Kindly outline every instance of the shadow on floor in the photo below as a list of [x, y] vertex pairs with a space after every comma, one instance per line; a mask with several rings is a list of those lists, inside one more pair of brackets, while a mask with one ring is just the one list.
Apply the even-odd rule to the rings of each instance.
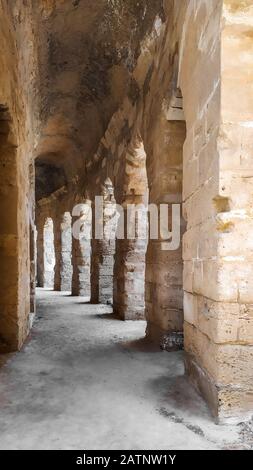
[[[188, 380], [185, 375], [178, 375], [164, 376], [165, 375], [150, 380], [148, 386], [153, 390], [155, 394], [160, 394], [163, 389], [163, 407], [159, 410], [162, 415], [171, 419], [176, 422], [177, 415], [180, 423], [182, 420], [179, 415], [190, 416], [201, 417], [205, 416], [209, 420], [214, 420], [207, 406], [202, 398]], [[171, 410], [166, 410], [166, 405], [173, 409], [173, 414], [171, 414]]]
[[8, 361], [13, 357], [15, 353], [7, 353], [5, 354], [0, 354], [0, 369], [7, 364]]
[[151, 353], [149, 352], [157, 353], [157, 352], [161, 353], [161, 348], [155, 344], [145, 337], [141, 338], [133, 341], [121, 342], [121, 346], [131, 349], [136, 352], [144, 352]]

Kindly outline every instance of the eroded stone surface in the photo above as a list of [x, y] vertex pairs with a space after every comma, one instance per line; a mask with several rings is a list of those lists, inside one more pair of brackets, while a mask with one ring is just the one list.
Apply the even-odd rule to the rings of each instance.
[[[33, 1], [21, 2], [1, 2], [0, 112], [0, 257], [2, 284], [0, 288], [0, 348], [6, 351], [20, 348], [30, 329], [34, 307], [35, 272], [34, 238], [35, 230], [35, 177], [37, 173], [36, 227], [37, 231], [37, 280], [39, 285], [61, 289], [72, 285], [72, 294], [92, 296], [93, 301], [113, 301], [115, 313], [122, 319], [147, 319], [147, 337], [157, 344], [175, 334], [181, 337], [184, 330], [187, 370], [191, 379], [204, 395], [215, 415], [221, 420], [246, 419], [252, 411], [252, 304], [253, 300], [252, 233], [252, 27], [253, 9], [251, 1], [219, 0], [144, 1], [122, 0], [115, 2], [108, 0], [80, 2], [41, 0], [35, 8]], [[117, 240], [111, 244], [90, 240], [86, 235], [92, 232], [92, 219], [82, 221], [84, 237], [72, 240], [72, 277], [70, 262], [70, 232], [62, 226], [62, 214], [69, 213], [74, 224], [80, 215], [72, 213], [74, 207], [86, 201], [93, 207], [95, 199], [109, 179], [115, 203], [152, 204], [176, 203], [181, 206], [181, 246], [174, 251], [164, 250], [161, 233], [157, 240]], [[52, 232], [45, 231], [48, 219], [53, 223], [55, 248], [51, 248]], [[56, 252], [56, 270], [51, 270]]]

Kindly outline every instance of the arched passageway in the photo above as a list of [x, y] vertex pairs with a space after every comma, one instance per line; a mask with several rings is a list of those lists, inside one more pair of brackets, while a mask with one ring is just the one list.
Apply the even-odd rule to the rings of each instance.
[[[40, 1], [35, 9], [32, 1], [14, 2], [2, 0], [0, 4], [0, 36], [3, 52], [0, 58], [0, 166], [0, 352], [18, 351], [24, 344], [24, 352], [12, 358], [6, 374], [11, 399], [0, 401], [0, 410], [11, 431], [23, 436], [45, 409], [45, 434], [49, 428], [50, 444], [58, 442], [52, 429], [56, 412], [60, 429], [74, 413], [68, 430], [82, 429], [81, 417], [91, 425], [93, 437], [101, 424], [100, 446], [104, 435], [109, 446], [124, 442], [125, 435], [133, 448], [133, 435], [138, 435], [137, 446], [160, 442], [166, 448], [183, 445], [181, 434], [192, 445], [196, 442], [202, 448], [221, 445], [219, 438], [208, 431], [211, 416], [191, 385], [204, 397], [217, 423], [250, 421], [253, 411], [252, 349], [253, 345], [253, 275], [251, 229], [253, 225], [252, 155], [253, 137], [252, 62], [253, 1], [220, 0], [216, 1], [130, 0], [92, 2]], [[39, 286], [38, 338], [28, 337], [35, 315], [35, 284]], [[170, 443], [158, 433], [160, 428], [167, 433], [161, 418], [169, 420]], [[95, 397], [96, 410], [87, 399], [91, 391]], [[96, 214], [96, 198], [101, 202], [102, 213]], [[96, 222], [102, 226], [102, 236], [96, 236]], [[34, 444], [47, 439], [42, 431]], [[13, 386], [16, 371], [20, 392]], [[127, 392], [122, 416], [123, 388]], [[180, 425], [180, 436], [176, 438], [176, 430], [173, 424]], [[119, 424], [122, 417], [126, 430], [123, 434]], [[28, 417], [23, 415], [23, 396]], [[84, 442], [75, 435], [75, 444]], [[108, 405], [117, 410], [109, 414]], [[76, 399], [72, 408], [71, 396]]]

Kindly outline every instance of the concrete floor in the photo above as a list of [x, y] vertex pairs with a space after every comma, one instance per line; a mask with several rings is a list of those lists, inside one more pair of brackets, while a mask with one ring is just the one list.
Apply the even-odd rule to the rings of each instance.
[[57, 293], [40, 289], [38, 293], [37, 317], [31, 336], [20, 353], [2, 357], [0, 373], [0, 449], [133, 449], [137, 450], [154, 449], [199, 449], [252, 448], [252, 425], [218, 426], [214, 424], [204, 403], [188, 383], [183, 375], [183, 354], [154, 351], [143, 341], [145, 322], [122, 322], [112, 318], [110, 307], [85, 304], [85, 299], [71, 297], [64, 293]]

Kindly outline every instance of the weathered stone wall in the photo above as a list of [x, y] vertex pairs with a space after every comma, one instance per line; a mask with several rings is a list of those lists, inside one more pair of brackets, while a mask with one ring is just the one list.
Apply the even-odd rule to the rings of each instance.
[[[208, 401], [213, 412], [221, 420], [247, 416], [252, 410], [252, 273], [250, 229], [252, 225], [252, 178], [251, 157], [252, 135], [252, 37], [253, 13], [252, 0], [175, 0], [155, 1], [150, 8], [146, 2], [119, 1], [113, 10], [111, 2], [99, 1], [72, 5], [68, 2], [40, 1], [38, 9], [30, 2], [5, 2], [0, 3], [2, 17], [0, 35], [3, 52], [0, 58], [0, 184], [0, 260], [2, 283], [0, 290], [0, 336], [1, 350], [17, 349], [21, 346], [30, 328], [29, 314], [34, 308], [35, 267], [34, 244], [34, 169], [30, 166], [35, 156], [46, 195], [36, 205], [38, 285], [53, 285], [58, 289], [72, 288], [73, 295], [91, 295], [94, 302], [113, 300], [115, 312], [123, 319], [147, 318], [147, 337], [169, 351], [182, 346], [183, 328], [187, 374]], [[81, 217], [81, 236], [72, 240], [72, 276], [70, 264], [71, 253], [70, 220], [64, 220], [64, 214], [88, 200], [91, 207], [109, 178], [116, 201], [126, 207], [126, 203], [180, 204], [182, 245], [176, 250], [163, 250], [162, 236], [155, 240], [126, 239], [91, 241], [91, 212]], [[55, 272], [48, 270], [46, 261], [53, 258], [53, 250], [45, 257], [45, 220], [53, 219], [56, 260]], [[104, 203], [109, 212], [114, 208], [105, 196]], [[80, 219], [80, 212], [72, 217], [72, 226]], [[134, 23], [131, 45], [129, 41], [129, 28]], [[65, 37], [62, 24], [68, 25]], [[51, 172], [55, 177], [44, 181]], [[94, 26], [99, 33], [94, 36]]]
[[[252, 104], [250, 100], [250, 76], [252, 69], [252, 2], [240, 2], [224, 1], [221, 19], [221, 6], [212, 15], [212, 21], [206, 29], [207, 37], [213, 38], [211, 46], [206, 43], [210, 57], [206, 51], [206, 67], [209, 71], [210, 59], [214, 64], [203, 87], [199, 89], [197, 99], [200, 104], [198, 114], [195, 118], [192, 109], [188, 111], [189, 120], [197, 122], [192, 134], [195, 151], [194, 157], [199, 167], [199, 189], [195, 187], [195, 191], [186, 201], [186, 208], [189, 230], [185, 241], [186, 277], [189, 281], [185, 301], [185, 325], [187, 357], [187, 370], [207, 398], [215, 414], [224, 419], [250, 414], [252, 410], [252, 382], [251, 371], [252, 346], [250, 304], [252, 300], [251, 291], [250, 231], [251, 221], [251, 175], [248, 147], [252, 133]], [[222, 20], [222, 30], [216, 20], [217, 35], [213, 34], [214, 23], [216, 16]], [[205, 64], [200, 62], [201, 70], [196, 69], [195, 74], [200, 78]], [[191, 260], [193, 251], [195, 252], [193, 265]], [[187, 94], [187, 86], [185, 81], [185, 94]], [[197, 205], [199, 211], [194, 210]]]
[[[30, 329], [30, 267], [29, 226], [30, 216], [29, 197], [31, 193], [29, 188], [30, 176], [29, 168], [32, 161], [32, 153], [36, 135], [36, 116], [30, 111], [33, 104], [33, 113], [36, 109], [36, 99], [34, 94], [36, 74], [36, 55], [33, 50], [37, 45], [33, 35], [32, 12], [30, 6], [23, 10], [23, 3], [1, 1], [0, 6], [1, 27], [0, 32], [1, 50], [0, 65], [1, 69], [0, 84], [1, 129], [0, 158], [1, 163], [0, 176], [1, 180], [0, 199], [1, 212], [0, 235], [1, 296], [0, 305], [0, 349], [4, 351], [15, 350], [20, 348]], [[29, 48], [23, 48], [24, 44], [29, 44]]]
[[[250, 246], [242, 241], [250, 226], [251, 215], [249, 152], [251, 133], [251, 102], [249, 98], [251, 51], [251, 3], [217, 1], [197, 1], [165, 2], [167, 21], [163, 24], [157, 19], [154, 37], [148, 40], [134, 72], [139, 91], [136, 100], [125, 99], [120, 109], [113, 117], [93, 159], [87, 163], [88, 174], [92, 175], [97, 185], [108, 173], [115, 187], [116, 202], [124, 176], [124, 163], [132, 137], [137, 131], [142, 137], [147, 158], [147, 171], [151, 202], [183, 203], [182, 223], [183, 245], [183, 251], [162, 252], [160, 242], [149, 242], [146, 269], [146, 312], [149, 336], [157, 341], [165, 337], [165, 344], [173, 345], [169, 338], [183, 329], [183, 286], [184, 294], [184, 326], [187, 372], [209, 402], [214, 414], [222, 420], [239, 415], [243, 416], [252, 406], [249, 399], [251, 392], [249, 365], [251, 354], [250, 311], [250, 256], [241, 251], [240, 246], [245, 244], [245, 250], [250, 250]], [[174, 116], [173, 101], [181, 91], [183, 99], [183, 114]], [[245, 365], [243, 373], [239, 373], [242, 359]], [[184, 260], [184, 274], [182, 283], [182, 255]], [[241, 107], [236, 106], [240, 96]], [[241, 61], [236, 60], [241, 52]], [[233, 54], [234, 47], [239, 54]]]
[[0, 230], [0, 261], [1, 267], [0, 300], [0, 346], [1, 350], [7, 350], [17, 346], [18, 328], [18, 320], [17, 316], [18, 302], [18, 261], [17, 257], [18, 247], [17, 208], [18, 201], [17, 200], [18, 195], [16, 186], [17, 180], [17, 153], [13, 142], [8, 141], [12, 124], [7, 108], [0, 106], [0, 163], [1, 167], [0, 174], [0, 215], [1, 219]]

